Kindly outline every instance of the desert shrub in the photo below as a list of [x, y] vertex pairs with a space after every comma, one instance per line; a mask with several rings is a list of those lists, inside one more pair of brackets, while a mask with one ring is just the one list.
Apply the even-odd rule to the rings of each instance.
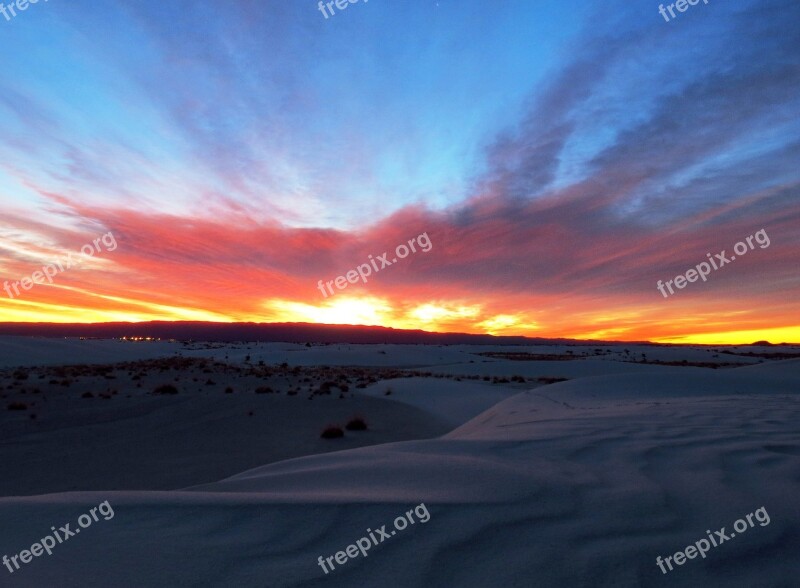
[[225, 392], [225, 394], [231, 394], [234, 392], [233, 388], [229, 386], [230, 387], [226, 387]]
[[350, 431], [363, 431], [368, 430], [368, 426], [365, 420], [361, 417], [354, 417], [348, 421], [345, 428]]
[[321, 438], [326, 439], [331, 439], [344, 437], [344, 431], [339, 426], [333, 425], [329, 425], [323, 430], [321, 434]]
[[94, 398], [94, 394], [92, 392], [88, 392], [83, 393], [81, 397], [84, 398]]
[[545, 384], [551, 384], [568, 380], [568, 378], [558, 377], [540, 377], [539, 376], [538, 381]]
[[271, 387], [267, 386], [261, 386], [256, 389], [255, 393], [258, 394], [269, 394], [274, 393], [274, 391]]
[[174, 386], [170, 384], [167, 384], [156, 387], [152, 394], [161, 395], [174, 395], [178, 394], [178, 389]]
[[331, 394], [332, 387], [338, 387], [337, 383], [333, 381], [328, 380], [323, 382], [320, 386], [316, 393], [316, 394], [321, 395], [327, 395]]
[[13, 402], [7, 405], [9, 406], [7, 407], [9, 411], [23, 411], [28, 409], [28, 405], [24, 403], [17, 402]]

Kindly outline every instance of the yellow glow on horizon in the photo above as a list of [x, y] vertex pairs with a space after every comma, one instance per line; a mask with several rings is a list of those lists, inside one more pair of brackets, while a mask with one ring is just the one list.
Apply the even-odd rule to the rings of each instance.
[[461, 319], [474, 317], [478, 316], [482, 309], [480, 305], [468, 306], [448, 306], [431, 303], [427, 303], [416, 307], [408, 313], [411, 318], [416, 319], [424, 323], [433, 323], [445, 320]]
[[168, 321], [243, 322], [298, 322], [314, 324], [378, 326], [399, 329], [417, 329], [433, 332], [443, 332], [619, 341], [650, 341], [658, 343], [716, 345], [739, 345], [764, 340], [774, 343], [800, 343], [800, 326], [728, 330], [736, 321], [716, 320], [706, 314], [688, 315], [647, 320], [650, 313], [633, 310], [613, 313], [584, 311], [570, 324], [560, 324], [560, 313], [553, 314], [552, 323], [535, 321], [529, 313], [498, 313], [480, 303], [433, 301], [410, 303], [397, 303], [387, 298], [366, 296], [356, 297], [337, 296], [312, 302], [300, 302], [287, 299], [268, 299], [263, 302], [263, 310], [251, 309], [226, 313], [179, 306], [180, 299], [169, 305], [136, 298], [137, 291], [123, 296], [101, 294], [69, 286], [47, 286], [59, 289], [57, 297], [48, 296], [52, 301], [0, 298], [0, 322], [26, 322], [81, 323]]
[[[47, 285], [51, 288], [56, 288], [116, 303], [117, 308], [91, 309], [76, 305], [41, 302], [23, 299], [14, 299], [0, 298], [0, 322], [39, 322], [62, 323], [140, 322], [159, 320], [180, 321], [233, 322], [229, 317], [208, 311], [183, 308], [146, 302], [127, 298], [98, 294], [68, 286]], [[144, 307], [141, 311], [129, 307]]]
[[530, 334], [530, 331], [539, 329], [539, 325], [534, 322], [526, 323], [521, 321], [526, 320], [517, 315], [512, 315], [500, 314], [476, 324], [485, 333], [493, 335], [523, 335]]
[[267, 306], [273, 313], [269, 320], [274, 320], [278, 322], [306, 322], [326, 324], [375, 325], [383, 326], [393, 322], [392, 309], [387, 301], [375, 297], [352, 298], [343, 297], [323, 302], [321, 306], [285, 300], [273, 300], [268, 302]]
[[652, 342], [683, 344], [726, 345], [742, 345], [764, 340], [773, 343], [800, 343], [800, 325], [791, 327], [785, 327], [724, 332], [693, 334], [684, 336], [654, 337], [650, 339]]

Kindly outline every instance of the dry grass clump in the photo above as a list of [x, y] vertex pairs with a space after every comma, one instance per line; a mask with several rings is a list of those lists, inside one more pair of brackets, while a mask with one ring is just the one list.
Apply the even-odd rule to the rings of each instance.
[[321, 434], [321, 438], [326, 439], [331, 439], [340, 438], [344, 437], [344, 431], [339, 426], [335, 425], [329, 425], [323, 430]]
[[558, 377], [540, 377], [539, 376], [538, 381], [544, 384], [551, 384], [560, 382], [565, 381], [566, 381], [570, 378]]
[[368, 430], [368, 426], [364, 418], [359, 416], [351, 419], [347, 423], [345, 428], [350, 431], [364, 431]]
[[177, 388], [171, 384], [166, 384], [157, 387], [153, 392], [153, 394], [158, 395], [175, 395], [179, 393]]

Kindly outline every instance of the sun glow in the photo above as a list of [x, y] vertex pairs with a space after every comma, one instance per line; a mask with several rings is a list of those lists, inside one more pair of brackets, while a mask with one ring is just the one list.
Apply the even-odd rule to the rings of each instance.
[[382, 325], [390, 323], [392, 318], [392, 309], [390, 304], [382, 299], [370, 297], [361, 298], [340, 298], [325, 302], [319, 306], [310, 304], [283, 300], [273, 300], [266, 303], [268, 309], [269, 319], [282, 322], [309, 322], [327, 324], [376, 325]]

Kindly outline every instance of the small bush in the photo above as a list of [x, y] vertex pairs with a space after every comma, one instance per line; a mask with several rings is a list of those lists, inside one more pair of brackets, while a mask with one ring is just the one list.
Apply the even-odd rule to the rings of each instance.
[[225, 392], [225, 394], [232, 394], [234, 391], [232, 387], [226, 387]]
[[361, 417], [353, 417], [346, 425], [346, 429], [350, 431], [364, 431], [368, 430], [368, 426], [365, 420]]
[[322, 395], [326, 395], [331, 394], [332, 387], [338, 387], [337, 382], [329, 380], [322, 382], [316, 394]]
[[86, 391], [88, 392], [83, 393], [81, 397], [84, 398], [94, 398], [94, 394], [90, 392]]
[[153, 392], [153, 394], [160, 395], [174, 395], [178, 394], [178, 389], [174, 386], [170, 384], [166, 384], [157, 387]]
[[391, 388], [387, 388], [386, 392], [385, 390], [385, 395], [387, 396], [392, 394], [392, 390]]
[[8, 410], [11, 411], [23, 411], [28, 409], [28, 405], [24, 403], [17, 402], [13, 402], [13, 403], [8, 404]]
[[557, 377], [540, 377], [539, 376], [538, 381], [544, 384], [551, 384], [560, 382], [569, 380], [567, 379], [569, 378]]
[[344, 437], [344, 431], [338, 426], [334, 425], [330, 425], [323, 430], [321, 434], [321, 438], [326, 439], [331, 439]]
[[267, 386], [261, 386], [256, 389], [255, 393], [258, 394], [269, 394], [274, 393], [274, 391], [271, 387]]

